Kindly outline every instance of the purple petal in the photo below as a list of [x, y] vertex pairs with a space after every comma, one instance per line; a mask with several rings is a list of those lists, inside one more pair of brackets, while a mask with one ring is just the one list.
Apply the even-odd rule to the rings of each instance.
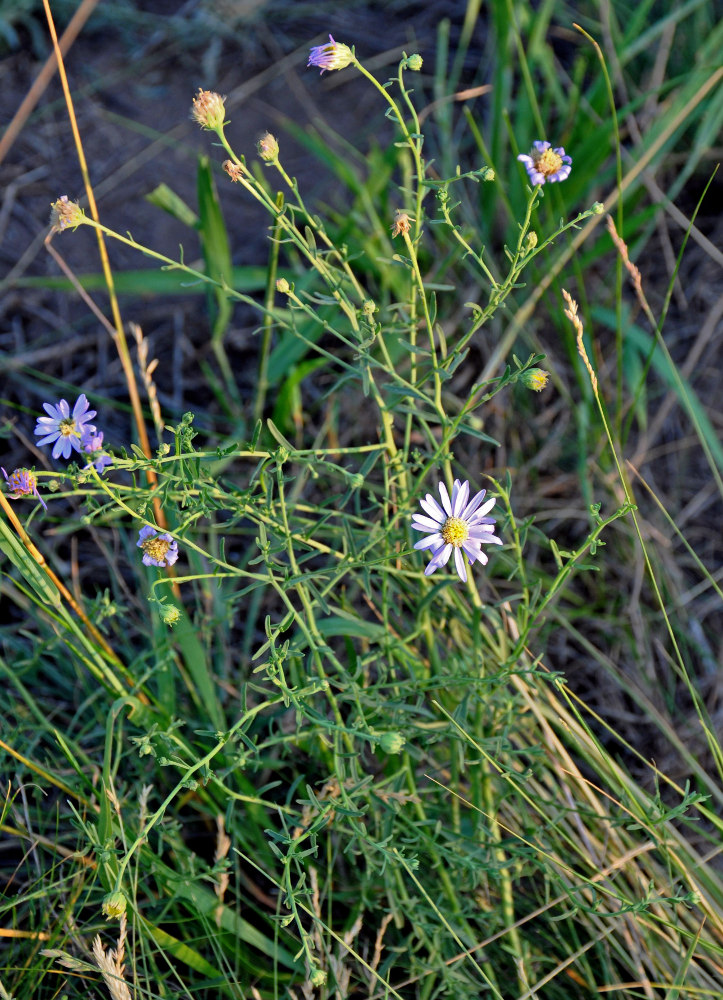
[[441, 534], [437, 533], [438, 534], [431, 535], [417, 542], [413, 546], [415, 550], [421, 550], [438, 546], [442, 546], [445, 544]]
[[456, 571], [460, 579], [463, 583], [467, 581], [467, 573], [464, 556], [461, 548], [455, 548], [454, 554]]
[[458, 480], [455, 483], [453, 494], [453, 515], [460, 518], [469, 496], [469, 483], [467, 480], [461, 485]]
[[439, 523], [443, 523], [446, 518], [444, 511], [431, 494], [427, 494], [426, 498], [420, 500], [420, 504], [425, 511]]
[[452, 508], [448, 492], [446, 486], [443, 482], [439, 482], [439, 491], [442, 502], [443, 509], [448, 517], [453, 516], [452, 512]]
[[411, 527], [417, 530], [438, 532], [440, 526], [440, 522], [432, 518], [417, 513], [414, 516]]
[[486, 490], [484, 489], [477, 493], [467, 505], [462, 513], [461, 517], [466, 520], [476, 511], [486, 494]]
[[447, 543], [435, 553], [425, 570], [425, 575], [429, 575], [438, 568], [445, 565], [449, 559], [453, 548], [452, 543]]

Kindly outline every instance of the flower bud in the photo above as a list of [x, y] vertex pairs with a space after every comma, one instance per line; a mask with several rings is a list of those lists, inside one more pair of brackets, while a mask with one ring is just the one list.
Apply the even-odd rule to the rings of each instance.
[[278, 160], [279, 148], [278, 142], [274, 136], [267, 131], [257, 143], [257, 150], [262, 160], [272, 163]]
[[591, 210], [593, 214], [598, 215], [602, 214], [605, 210], [604, 206], [601, 202], [596, 202], [592, 205]]
[[310, 971], [310, 982], [315, 987], [323, 986], [327, 980], [327, 973], [322, 969], [314, 966]]
[[229, 158], [223, 162], [222, 166], [226, 173], [227, 173], [233, 182], [239, 182], [243, 174], [243, 167], [239, 164], [235, 164]]
[[372, 299], [368, 299], [363, 302], [362, 311], [364, 315], [368, 320], [372, 319], [377, 309], [376, 303]]
[[406, 742], [405, 738], [398, 732], [394, 731], [390, 731], [383, 734], [379, 740], [379, 746], [386, 754], [397, 754], [401, 752]]
[[158, 610], [159, 615], [164, 624], [172, 627], [180, 621], [183, 616], [181, 611], [174, 604], [161, 604]]
[[114, 919], [118, 919], [125, 913], [127, 902], [126, 897], [122, 890], [117, 889], [106, 895], [102, 903], [102, 913], [107, 917]]
[[527, 250], [532, 250], [537, 246], [538, 242], [538, 237], [535, 231], [531, 231], [527, 233], [525, 244]]
[[281, 294], [288, 294], [290, 290], [290, 286], [288, 280], [284, 278], [279, 278], [276, 282], [276, 287], [277, 291]]
[[414, 54], [407, 58], [406, 63], [407, 68], [412, 71], [417, 72], [421, 70], [423, 62], [422, 56], [418, 54]]
[[544, 388], [549, 378], [549, 373], [543, 369], [537, 368], [531, 368], [522, 373], [521, 378], [522, 383], [529, 389], [539, 392]]

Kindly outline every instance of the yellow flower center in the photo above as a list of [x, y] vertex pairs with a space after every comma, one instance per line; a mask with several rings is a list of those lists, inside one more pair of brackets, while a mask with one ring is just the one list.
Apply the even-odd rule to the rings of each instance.
[[536, 152], [533, 156], [533, 161], [538, 172], [546, 176], [550, 176], [557, 172], [563, 164], [562, 158], [550, 148], [542, 152]]
[[62, 436], [69, 437], [74, 436], [79, 437], [78, 431], [76, 429], [76, 421], [71, 417], [60, 420], [58, 427], [59, 431]]
[[155, 536], [144, 540], [141, 547], [151, 558], [159, 562], [164, 560], [171, 544], [166, 540], [157, 536]]
[[451, 544], [456, 547], [460, 547], [465, 540], [469, 537], [469, 529], [467, 523], [462, 519], [455, 517], [449, 517], [445, 522], [440, 532], [445, 543]]

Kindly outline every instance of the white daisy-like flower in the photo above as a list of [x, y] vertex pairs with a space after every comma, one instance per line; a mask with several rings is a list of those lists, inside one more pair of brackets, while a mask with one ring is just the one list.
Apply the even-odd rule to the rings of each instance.
[[454, 550], [455, 568], [461, 581], [466, 583], [467, 577], [465, 554], [470, 564], [478, 561], [485, 565], [489, 559], [482, 549], [483, 545], [492, 544], [503, 545], [502, 540], [494, 534], [495, 518], [487, 516], [495, 503], [495, 497], [483, 502], [487, 491], [483, 489], [469, 501], [469, 481], [454, 480], [451, 499], [444, 482], [438, 483], [441, 506], [430, 493], [419, 502], [426, 514], [415, 513], [412, 522], [412, 529], [428, 533], [426, 537], [414, 544], [415, 549], [432, 549], [432, 558], [425, 570], [425, 575], [429, 575], [448, 562], [450, 556]]

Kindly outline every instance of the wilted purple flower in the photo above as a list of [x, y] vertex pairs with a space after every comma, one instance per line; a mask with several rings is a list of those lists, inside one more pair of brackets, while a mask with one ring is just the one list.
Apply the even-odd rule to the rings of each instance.
[[178, 544], [168, 533], [160, 533], [153, 527], [147, 525], [140, 529], [137, 547], [144, 550], [143, 561], [144, 565], [163, 567], [171, 566], [178, 560]]
[[533, 144], [530, 154], [521, 154], [516, 158], [524, 164], [533, 185], [538, 185], [565, 180], [571, 172], [572, 158], [566, 154], [563, 147], [552, 148], [550, 142], [537, 140]]
[[355, 59], [351, 50], [346, 44], [336, 42], [330, 34], [328, 43], [311, 48], [309, 59], [307, 66], [317, 66], [321, 68], [321, 73], [325, 70], [340, 70], [349, 65]]
[[32, 495], [40, 502], [45, 510], [47, 510], [47, 506], [37, 490], [37, 481], [35, 475], [29, 470], [25, 468], [17, 468], [8, 476], [5, 469], [0, 468], [8, 485], [9, 496], [12, 500]]
[[95, 433], [96, 427], [88, 422], [96, 415], [96, 411], [87, 409], [89, 405], [85, 394], [80, 394], [71, 414], [67, 401], [63, 398], [57, 405], [42, 403], [48, 416], [38, 418], [34, 433], [41, 436], [38, 446], [55, 442], [52, 453], [53, 458], [63, 457], [69, 459], [73, 450], [81, 452], [80, 440], [85, 433]]
[[487, 491], [482, 489], [469, 501], [469, 481], [454, 480], [451, 500], [444, 482], [439, 482], [439, 493], [442, 505], [430, 494], [419, 502], [428, 516], [418, 513], [413, 516], [412, 529], [428, 533], [428, 537], [414, 544], [414, 549], [432, 549], [432, 558], [425, 570], [425, 575], [429, 575], [441, 566], [446, 564], [453, 550], [457, 574], [462, 582], [467, 582], [467, 572], [463, 551], [471, 565], [477, 560], [486, 565], [488, 559], [480, 547], [484, 544], [503, 544], [502, 540], [494, 535], [495, 518], [486, 516], [495, 504], [495, 498], [490, 499], [480, 507]]
[[112, 464], [113, 460], [107, 453], [103, 452], [103, 432], [93, 433], [85, 432], [81, 439], [81, 451], [91, 458], [91, 463], [95, 468], [98, 474], [102, 474], [106, 467]]

